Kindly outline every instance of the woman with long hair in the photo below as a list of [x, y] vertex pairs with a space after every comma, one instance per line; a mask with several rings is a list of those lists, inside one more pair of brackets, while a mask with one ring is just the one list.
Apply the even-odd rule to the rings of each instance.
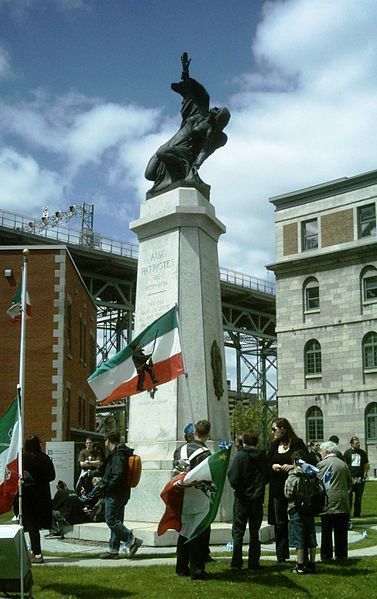
[[24, 449], [24, 471], [23, 500], [23, 522], [25, 531], [29, 533], [32, 553], [31, 563], [42, 563], [44, 562], [41, 550], [40, 529], [50, 529], [52, 525], [52, 503], [49, 483], [55, 479], [55, 471], [53, 463], [49, 457], [42, 451], [40, 441], [37, 436], [31, 436], [26, 439]]
[[269, 501], [268, 506], [268, 523], [274, 525], [275, 531], [276, 554], [278, 562], [282, 563], [289, 559], [288, 524], [288, 511], [287, 513], [288, 502], [284, 494], [284, 487], [289, 471], [294, 467], [292, 463], [292, 454], [296, 451], [302, 451], [307, 457], [308, 461], [310, 461], [309, 455], [304, 441], [297, 436], [287, 418], [276, 418], [272, 425], [272, 430], [274, 438], [271, 444], [268, 454], [268, 459], [270, 470]]

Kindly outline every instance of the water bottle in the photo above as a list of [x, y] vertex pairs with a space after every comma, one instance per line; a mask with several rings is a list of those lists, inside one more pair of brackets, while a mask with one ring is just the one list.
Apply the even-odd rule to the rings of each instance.
[[227, 541], [226, 547], [226, 551], [231, 552], [233, 551], [233, 541], [229, 541], [228, 543]]
[[120, 553], [123, 553], [127, 558], [129, 551], [129, 549], [125, 542], [122, 541], [120, 544]]

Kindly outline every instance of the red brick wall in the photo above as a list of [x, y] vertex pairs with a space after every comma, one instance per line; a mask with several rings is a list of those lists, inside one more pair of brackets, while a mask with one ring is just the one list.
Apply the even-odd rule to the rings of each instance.
[[[52, 377], [58, 375], [57, 369], [52, 366], [57, 357], [52, 347], [59, 342], [53, 332], [57, 327], [53, 316], [59, 314], [59, 308], [53, 306], [59, 295], [53, 288], [59, 281], [55, 274], [60, 265], [55, 261], [55, 255], [60, 255], [60, 249], [39, 250], [31, 248], [28, 261], [28, 289], [32, 306], [32, 318], [27, 321], [26, 334], [25, 415], [24, 423], [25, 435], [37, 434], [43, 442], [57, 438], [52, 423], [57, 419], [52, 410], [59, 405], [59, 399], [52, 397], [58, 386], [52, 382]], [[22, 247], [10, 250], [0, 249], [0, 353], [1, 375], [0, 418], [15, 398], [19, 374], [20, 323], [13, 324], [6, 312], [21, 280], [22, 254]], [[76, 359], [76, 346], [78, 334], [76, 312], [86, 304], [86, 318], [88, 322], [87, 351], [89, 356], [89, 330], [95, 330], [96, 324], [95, 317], [96, 311], [87, 292], [66, 253], [66, 289], [72, 291], [74, 325], [72, 329], [75, 344], [72, 359], [63, 358], [64, 370], [61, 388], [64, 394], [67, 379], [72, 387], [71, 426], [77, 427], [75, 404], [79, 390], [85, 395], [87, 402], [95, 400], [85, 380], [90, 371]], [[11, 268], [14, 276], [10, 279], [5, 278], [3, 274], [5, 268]], [[65, 428], [63, 423], [61, 440], [65, 440]], [[64, 402], [60, 397], [60, 407]], [[65, 319], [64, 313], [59, 317]]]

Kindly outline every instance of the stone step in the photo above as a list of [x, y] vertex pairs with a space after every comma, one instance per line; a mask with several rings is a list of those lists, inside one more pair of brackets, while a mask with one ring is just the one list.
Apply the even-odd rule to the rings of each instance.
[[[146, 522], [126, 521], [125, 525], [132, 530], [137, 537], [143, 539], [143, 545], [151, 547], [172, 547], [176, 546], [178, 534], [172, 530], [167, 531], [164, 535], [158, 536], [157, 531], [158, 523], [154, 522]], [[109, 529], [105, 523], [84, 523], [75, 525], [71, 531], [65, 534], [65, 538], [78, 540], [100, 542], [108, 542], [109, 538]], [[232, 540], [232, 523], [214, 522], [211, 526], [211, 532], [210, 545], [225, 545]], [[271, 542], [274, 538], [274, 527], [263, 522], [261, 527], [259, 536], [262, 543], [266, 543]], [[248, 543], [249, 537], [248, 532], [245, 532], [244, 543]]]

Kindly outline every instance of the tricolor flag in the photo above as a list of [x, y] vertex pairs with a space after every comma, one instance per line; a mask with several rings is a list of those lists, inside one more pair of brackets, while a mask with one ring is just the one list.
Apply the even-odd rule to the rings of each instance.
[[156, 385], [165, 383], [176, 378], [184, 373], [180, 340], [178, 328], [177, 307], [175, 306], [151, 324], [131, 342], [128, 346], [98, 368], [88, 379], [89, 384], [102, 406], [111, 402], [143, 391], [153, 389]]
[[216, 517], [221, 498], [229, 462], [231, 447], [227, 449], [222, 449], [211, 455], [200, 463], [190, 472], [180, 474], [169, 481], [161, 493], [161, 497], [166, 505], [166, 509], [158, 527], [158, 534], [162, 535], [169, 529], [174, 529], [189, 540], [193, 539], [209, 527]]
[[[22, 314], [21, 310], [22, 306], [21, 297], [21, 284], [18, 288], [9, 308], [6, 313], [8, 314], [14, 323], [15, 322], [21, 320], [21, 316]], [[26, 318], [31, 318], [31, 303], [29, 295], [26, 290]]]
[[12, 507], [13, 498], [18, 489], [18, 439], [19, 427], [18, 404], [16, 399], [8, 410], [0, 420], [0, 514], [10, 511]]

